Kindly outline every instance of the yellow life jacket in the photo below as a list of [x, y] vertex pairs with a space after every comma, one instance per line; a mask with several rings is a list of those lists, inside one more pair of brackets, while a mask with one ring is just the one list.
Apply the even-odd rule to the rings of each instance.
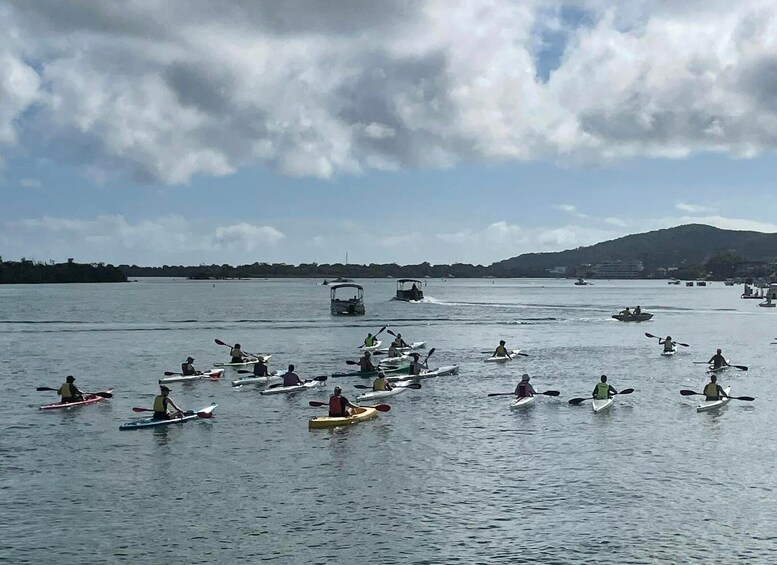
[[609, 391], [610, 385], [607, 383], [601, 382], [596, 385], [596, 390], [595, 399], [605, 399], [609, 398]]
[[386, 390], [385, 385], [385, 381], [380, 376], [373, 381], [373, 391], [384, 391]]
[[496, 356], [507, 356], [507, 351], [505, 346], [500, 345], [496, 348], [495, 355]]
[[65, 383], [59, 388], [58, 393], [59, 395], [64, 398], [71, 398], [73, 397], [72, 390], [70, 386], [70, 383]]
[[709, 382], [704, 388], [703, 392], [706, 397], [711, 398], [718, 398], [719, 394], [717, 388], [717, 383]]
[[153, 408], [154, 412], [166, 413], [165, 398], [163, 395], [157, 395], [154, 400], [153, 404]]

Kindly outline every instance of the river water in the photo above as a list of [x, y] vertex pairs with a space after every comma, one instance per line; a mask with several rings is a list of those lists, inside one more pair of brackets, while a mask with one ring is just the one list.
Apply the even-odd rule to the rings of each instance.
[[[568, 280], [428, 280], [423, 303], [392, 302], [393, 280], [364, 280], [367, 315], [340, 319], [328, 314], [329, 290], [312, 280], [200, 281], [142, 279], [128, 284], [0, 286], [0, 351], [6, 395], [4, 432], [0, 438], [1, 562], [14, 563], [328, 563], [367, 560], [377, 563], [589, 563], [772, 562], [776, 554], [775, 410], [768, 397], [777, 353], [777, 309], [758, 308], [758, 300], [740, 300], [741, 288], [714, 283], [705, 288], [666, 285], [666, 281], [595, 281], [594, 286], [576, 287]], [[334, 383], [353, 401], [360, 378], [330, 379], [322, 389], [286, 396], [261, 396], [256, 388], [231, 389], [232, 369], [222, 381], [172, 385], [172, 399], [187, 409], [219, 402], [214, 418], [158, 430], [118, 431], [119, 424], [134, 418], [132, 406], [150, 406], [163, 370], [175, 371], [189, 354], [199, 369], [227, 359], [227, 350], [213, 341], [240, 342], [246, 351], [272, 353], [271, 369], [294, 363], [303, 378], [347, 369], [366, 333], [387, 324], [408, 341], [425, 340], [434, 350], [429, 366], [459, 364], [461, 374], [422, 382], [424, 388], [390, 399], [391, 411], [370, 422], [343, 429], [308, 431], [307, 419], [325, 411], [307, 406], [310, 400], [326, 401]], [[680, 388], [701, 390], [707, 379], [702, 365], [717, 349], [750, 371], [729, 370], [719, 378], [736, 395], [756, 396], [755, 402], [732, 401], [719, 412], [696, 413], [697, 397], [681, 397]], [[36, 392], [36, 386], [58, 387], [70, 373], [82, 390], [114, 389], [114, 399], [68, 411], [39, 412], [39, 405], [57, 400], [54, 392]], [[588, 395], [602, 373], [616, 389], [635, 388], [609, 411], [594, 415], [588, 403], [570, 407], [568, 398]], [[508, 397], [487, 397], [487, 393], [511, 391], [524, 371], [538, 390], [561, 390], [560, 398], [542, 397], [526, 411], [510, 411]], [[503, 365], [482, 362], [500, 338], [530, 354]], [[619, 323], [609, 315], [636, 303], [656, 315], [649, 323]], [[659, 345], [643, 333], [671, 336], [690, 345], [672, 358], [660, 357]]]

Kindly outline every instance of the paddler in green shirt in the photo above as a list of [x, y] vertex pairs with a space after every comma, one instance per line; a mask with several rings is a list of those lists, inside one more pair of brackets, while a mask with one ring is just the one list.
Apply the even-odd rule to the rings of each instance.
[[601, 375], [600, 382], [596, 385], [594, 390], [592, 394], [593, 398], [601, 400], [610, 398], [612, 394], [617, 394], [617, 392], [612, 386], [607, 383], [607, 375]]
[[370, 333], [367, 334], [369, 335], [365, 338], [364, 342], [364, 346], [367, 347], [374, 347], [377, 341], [375, 337]]

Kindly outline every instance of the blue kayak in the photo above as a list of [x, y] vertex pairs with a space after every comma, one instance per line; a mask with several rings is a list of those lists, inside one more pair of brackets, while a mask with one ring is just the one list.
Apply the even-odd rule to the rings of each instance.
[[148, 418], [125, 423], [118, 427], [121, 431], [165, 426], [183, 423], [190, 420], [204, 417], [208, 419], [217, 406], [216, 402], [210, 405], [197, 411], [185, 411], [183, 417], [166, 420], [156, 420], [152, 418]]

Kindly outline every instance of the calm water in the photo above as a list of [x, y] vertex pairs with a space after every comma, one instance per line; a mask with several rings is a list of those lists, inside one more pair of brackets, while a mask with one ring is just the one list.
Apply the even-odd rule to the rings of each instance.
[[[774, 404], [769, 401], [777, 352], [777, 313], [738, 298], [742, 287], [685, 288], [647, 281], [597, 281], [593, 287], [574, 287], [571, 281], [430, 279], [423, 304], [392, 302], [393, 280], [364, 281], [368, 315], [351, 319], [333, 318], [328, 311], [328, 289], [311, 280], [206, 282], [144, 280], [124, 285], [0, 286], [0, 350], [6, 394], [5, 429], [0, 441], [1, 561], [11, 563], [231, 563], [235, 562], [326, 563], [367, 560], [377, 563], [571, 563], [774, 562], [777, 548], [774, 462], [777, 449]], [[213, 341], [240, 342], [247, 351], [272, 353], [272, 369], [294, 363], [303, 378], [345, 369], [365, 335], [387, 323], [409, 341], [425, 340], [436, 349], [429, 365], [460, 364], [461, 374], [423, 382], [423, 388], [390, 400], [393, 409], [378, 420], [345, 429], [308, 432], [307, 419], [324, 411], [308, 407], [308, 400], [325, 401], [335, 383], [353, 400], [359, 379], [336, 379], [320, 390], [289, 396], [259, 396], [258, 389], [232, 390], [229, 380], [173, 386], [173, 400], [189, 409], [219, 402], [215, 417], [168, 429], [119, 432], [118, 425], [135, 417], [130, 407], [150, 405], [164, 370], [177, 370], [188, 354], [201, 369], [226, 359], [227, 350]], [[719, 413], [695, 413], [698, 397], [680, 397], [679, 388], [702, 389], [705, 369], [691, 361], [708, 359], [717, 347], [749, 372], [730, 370], [720, 381], [734, 386], [732, 394], [757, 396], [755, 403], [732, 401]], [[116, 389], [112, 400], [70, 411], [44, 413], [37, 406], [57, 400], [53, 392], [35, 392], [36, 385], [57, 387], [72, 373], [83, 390]], [[560, 389], [561, 399], [543, 397], [525, 412], [510, 412], [507, 397], [487, 398], [489, 392], [512, 391], [522, 372], [529, 372], [537, 390]], [[602, 372], [617, 389], [632, 387], [636, 393], [618, 398], [611, 412], [594, 415], [589, 405], [569, 406], [566, 399], [588, 395]], [[492, 349], [501, 338], [531, 354], [503, 366], [483, 363], [481, 349]], [[656, 315], [649, 323], [625, 324], [608, 318], [615, 310], [638, 304]], [[645, 338], [645, 331], [691, 344], [673, 358], [661, 358], [657, 341]]]

